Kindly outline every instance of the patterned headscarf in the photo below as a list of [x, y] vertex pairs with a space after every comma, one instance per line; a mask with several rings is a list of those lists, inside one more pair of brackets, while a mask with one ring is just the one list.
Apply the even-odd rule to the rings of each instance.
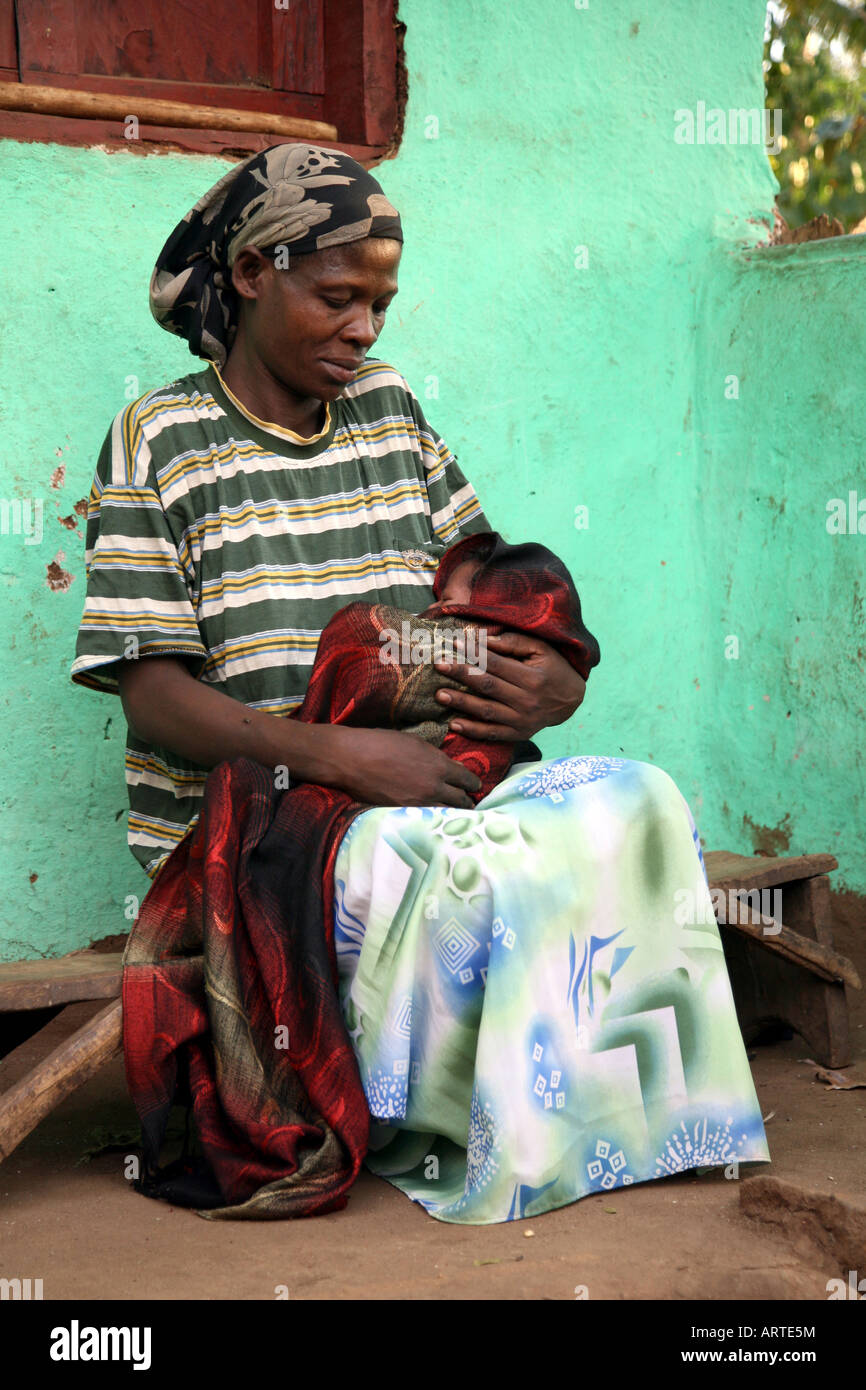
[[297, 142], [275, 146], [238, 164], [220, 179], [199, 201], [174, 230], [157, 259], [150, 286], [150, 312], [165, 329], [187, 339], [191, 352], [223, 366], [237, 330], [237, 302], [231, 284], [231, 269], [240, 250], [252, 245], [263, 248], [285, 245], [289, 255], [309, 253], [372, 236], [403, 240], [399, 215], [371, 174], [347, 154]]

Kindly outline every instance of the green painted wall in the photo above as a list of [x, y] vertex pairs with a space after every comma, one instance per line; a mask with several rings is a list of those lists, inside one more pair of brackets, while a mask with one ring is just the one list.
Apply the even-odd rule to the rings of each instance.
[[[866, 472], [862, 432], [863, 376], [858, 360], [866, 344], [866, 236], [851, 237], [728, 255], [702, 295], [695, 397], [697, 501], [693, 514], [706, 628], [694, 708], [701, 708], [698, 764], [705, 769], [701, 829], [710, 842], [784, 853], [829, 849], [841, 862], [836, 878], [861, 893], [866, 885], [866, 759], [863, 755], [866, 714]], [[852, 491], [863, 507], [852, 534], [847, 514], [844, 533], [835, 529], [833, 498], [849, 506]], [[727, 636], [739, 638], [739, 657], [725, 657]]]
[[[784, 251], [750, 252], [766, 236], [776, 184], [761, 146], [676, 143], [674, 109], [762, 107], [763, 0], [572, 3], [547, 0], [542, 8], [403, 0], [410, 92], [403, 148], [378, 174], [403, 216], [407, 238], [398, 301], [376, 351], [400, 366], [477, 488], [493, 522], [513, 538], [541, 538], [571, 563], [604, 654], [583, 710], [568, 727], [543, 736], [545, 752], [623, 752], [665, 766], [690, 800], [711, 846], [834, 849], [845, 885], [863, 891], [863, 773], [854, 771], [862, 712], [862, 577], [866, 538], [827, 535], [824, 504], [863, 480], [853, 435], [866, 331], [861, 238]], [[213, 159], [1, 143], [6, 327], [0, 341], [0, 497], [43, 501], [42, 539], [0, 534], [3, 588], [2, 958], [60, 953], [126, 927], [125, 900], [148, 886], [124, 844], [123, 719], [116, 701], [72, 686], [67, 677], [84, 596], [83, 535], [61, 523], [88, 492], [96, 455], [111, 418], [125, 401], [191, 367], [189, 353], [150, 320], [146, 299], [150, 269], [167, 232], [226, 166]], [[50, 564], [73, 577], [67, 589], [48, 586]], [[725, 636], [739, 636], [739, 659], [725, 659]], [[727, 375], [739, 376], [739, 399], [724, 398]], [[576, 507], [588, 507], [588, 529], [574, 528]]]

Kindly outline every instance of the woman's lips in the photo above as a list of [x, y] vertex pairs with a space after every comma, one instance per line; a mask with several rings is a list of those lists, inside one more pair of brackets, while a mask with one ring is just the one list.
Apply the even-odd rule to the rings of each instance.
[[321, 360], [329, 375], [335, 380], [344, 384], [353, 381], [357, 374], [358, 366], [348, 368], [328, 359], [321, 359]]

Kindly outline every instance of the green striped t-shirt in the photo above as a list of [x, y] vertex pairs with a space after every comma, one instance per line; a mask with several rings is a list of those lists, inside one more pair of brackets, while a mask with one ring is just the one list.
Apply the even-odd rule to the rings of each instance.
[[[89, 501], [86, 544], [87, 592], [71, 679], [97, 690], [118, 693], [115, 662], [153, 654], [182, 656], [198, 678], [249, 706], [285, 715], [303, 700], [321, 631], [334, 613], [353, 600], [380, 602], [418, 612], [432, 601], [432, 580], [442, 552], [463, 535], [490, 529], [476, 496], [444, 442], [429, 425], [411, 388], [393, 366], [368, 358], [351, 384], [327, 406], [323, 431], [308, 439], [252, 416], [230, 392], [213, 366], [150, 393], [117, 414], [101, 452]], [[126, 754], [129, 847], [151, 877], [197, 818], [207, 771], [170, 751], [138, 740], [129, 731]]]

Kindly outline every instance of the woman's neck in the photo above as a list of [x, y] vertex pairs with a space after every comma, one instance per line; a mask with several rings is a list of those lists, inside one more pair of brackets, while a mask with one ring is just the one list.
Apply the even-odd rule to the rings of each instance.
[[327, 417], [325, 402], [315, 397], [301, 398], [279, 381], [258, 361], [252, 361], [243, 341], [239, 335], [220, 374], [224, 383], [248, 412], [262, 420], [272, 423], [306, 437], [320, 433]]

